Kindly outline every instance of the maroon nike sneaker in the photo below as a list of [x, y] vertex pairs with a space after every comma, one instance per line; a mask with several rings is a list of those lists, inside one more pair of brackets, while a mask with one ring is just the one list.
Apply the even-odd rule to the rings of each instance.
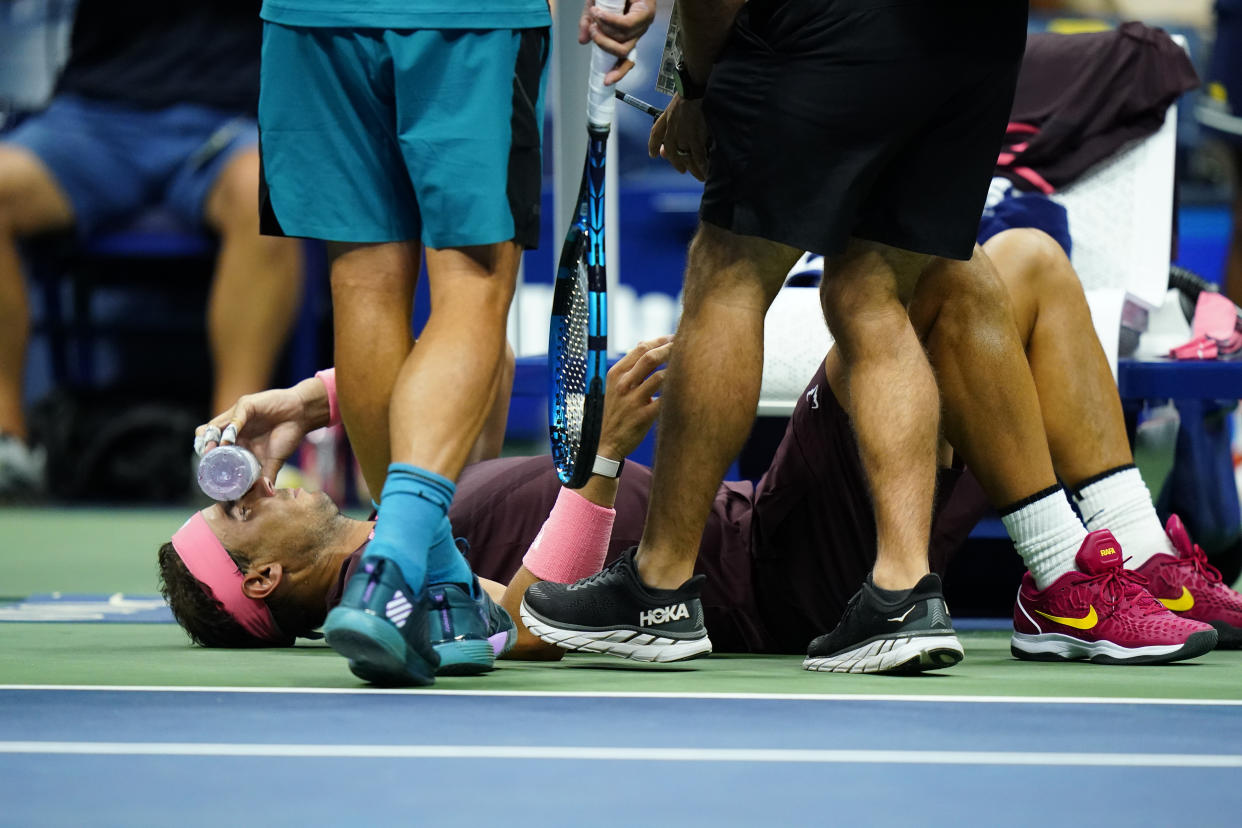
[[1210, 625], [1174, 614], [1146, 591], [1144, 578], [1124, 568], [1120, 545], [1109, 530], [1089, 532], [1076, 555], [1077, 570], [1064, 574], [1042, 591], [1037, 589], [1030, 573], [1025, 574], [1016, 599], [1011, 654], [1020, 659], [1043, 661], [1087, 660], [1105, 664], [1158, 664], [1198, 657], [1214, 648], [1218, 634]]
[[1177, 555], [1157, 554], [1137, 569], [1137, 573], [1146, 579], [1149, 592], [1167, 609], [1182, 617], [1210, 624], [1218, 633], [1217, 648], [1242, 649], [1242, 595], [1225, 584], [1219, 571], [1210, 564], [1202, 548], [1192, 542], [1182, 521], [1177, 515], [1171, 515], [1166, 525], [1166, 532]]

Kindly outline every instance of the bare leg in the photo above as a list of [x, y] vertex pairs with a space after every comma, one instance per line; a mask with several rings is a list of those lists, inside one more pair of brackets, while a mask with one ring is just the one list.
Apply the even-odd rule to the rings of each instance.
[[1058, 243], [1038, 230], [1022, 229], [998, 234], [985, 247], [996, 259], [1001, 277], [1013, 299], [1015, 317], [1038, 390], [1041, 411], [1055, 469], [1071, 491], [1088, 530], [1108, 528], [1126, 551], [1126, 567], [1139, 569], [1158, 555], [1177, 555], [1154, 508], [1150, 494], [1133, 464], [1119, 396], [1103, 350], [1097, 337], [1079, 280]]
[[504, 355], [498, 380], [494, 388], [486, 422], [467, 460], [467, 465], [498, 457], [503, 447], [515, 370], [515, 354], [506, 341]]
[[224, 411], [241, 396], [269, 387], [275, 364], [288, 337], [302, 297], [302, 256], [300, 240], [260, 236], [256, 194], [259, 184], [259, 159], [257, 149], [240, 153], [227, 164], [213, 186], [206, 202], [206, 223], [220, 235], [220, 246], [207, 310], [208, 336], [215, 369], [213, 412]]
[[924, 339], [937, 376], [944, 407], [944, 427], [947, 438], [962, 455], [995, 506], [1004, 507], [1057, 484], [1040, 415], [1040, 403], [1004, 287], [986, 255], [977, 247], [971, 262], [937, 261], [920, 280], [910, 315]]
[[0, 145], [0, 430], [26, 439], [27, 431], [22, 405], [25, 354], [29, 331], [29, 310], [24, 277], [18, 255], [17, 242], [20, 238], [39, 232], [70, 227], [74, 220], [72, 207], [51, 174], [38, 158], [24, 149], [9, 145]]
[[1060, 246], [1040, 230], [1009, 230], [991, 239], [983, 248], [997, 264], [997, 270], [1012, 300], [1018, 332], [1022, 340], [1038, 392], [1041, 414], [1056, 472], [1071, 490], [1091, 476], [1134, 462], [1126, 435], [1123, 410], [1107, 360], [1095, 332], [1081, 283]]
[[649, 510], [637, 561], [641, 577], [650, 587], [675, 588], [691, 576], [707, 512], [728, 465], [740, 449], [751, 428], [758, 400], [762, 368], [764, 316], [787, 272], [801, 252], [763, 239], [739, 236], [708, 224], [702, 224], [690, 248], [685, 284], [684, 310], [676, 337], [676, 346], [666, 372]]
[[504, 371], [506, 346], [505, 325], [514, 289], [521, 248], [511, 242], [457, 249], [427, 249], [432, 312], [417, 345], [405, 360], [398, 374], [390, 409], [392, 459], [456, 480], [488, 418], [495, 389]]
[[846, 393], [845, 403], [855, 430], [875, 509], [877, 528], [877, 560], [872, 576], [877, 586], [895, 590], [912, 588], [928, 570], [927, 553], [936, 472], [939, 402], [935, 379], [902, 303], [930, 258], [855, 239], [845, 253], [826, 262], [821, 294], [825, 315], [839, 349]]
[[336, 248], [331, 274], [334, 325], [334, 349], [341, 414], [369, 490], [376, 498], [381, 493], [390, 460], [389, 433], [389, 404], [398, 375], [414, 344], [410, 328], [414, 291], [418, 277], [421, 248], [417, 241]]

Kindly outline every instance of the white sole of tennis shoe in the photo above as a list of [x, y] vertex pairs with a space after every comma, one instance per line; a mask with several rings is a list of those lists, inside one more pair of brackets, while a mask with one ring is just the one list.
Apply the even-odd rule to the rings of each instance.
[[849, 651], [826, 657], [809, 657], [804, 660], [802, 667], [810, 671], [852, 673], [916, 673], [953, 666], [964, 658], [964, 649], [955, 634], [926, 636], [905, 636], [876, 640]]
[[712, 645], [706, 634], [700, 637], [680, 639], [624, 629], [618, 630], [593, 630], [559, 628], [533, 615], [524, 600], [519, 611], [523, 621], [529, 631], [544, 641], [572, 652], [586, 652], [611, 655], [636, 661], [663, 663], [682, 661], [709, 655], [712, 651]]

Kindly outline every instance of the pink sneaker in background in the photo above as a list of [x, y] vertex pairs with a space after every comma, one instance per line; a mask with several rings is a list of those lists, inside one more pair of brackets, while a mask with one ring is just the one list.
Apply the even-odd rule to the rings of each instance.
[[1209, 624], [1216, 629], [1219, 637], [1217, 648], [1242, 649], [1242, 595], [1224, 584], [1220, 573], [1208, 560], [1202, 548], [1192, 542], [1182, 521], [1177, 515], [1171, 515], [1166, 525], [1166, 532], [1176, 551], [1176, 556], [1164, 554], [1156, 555], [1135, 571], [1147, 581], [1148, 591], [1166, 608], [1180, 616]]

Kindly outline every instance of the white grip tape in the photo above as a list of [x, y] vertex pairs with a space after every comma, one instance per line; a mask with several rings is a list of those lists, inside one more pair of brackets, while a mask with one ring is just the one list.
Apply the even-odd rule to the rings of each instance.
[[[591, 124], [598, 127], [610, 127], [613, 120], [616, 100], [612, 89], [604, 85], [604, 76], [616, 64], [617, 58], [595, 45], [592, 45], [591, 67], [588, 82], [588, 119]], [[595, 0], [595, 6], [608, 11], [621, 12], [624, 8], [625, 0]]]

